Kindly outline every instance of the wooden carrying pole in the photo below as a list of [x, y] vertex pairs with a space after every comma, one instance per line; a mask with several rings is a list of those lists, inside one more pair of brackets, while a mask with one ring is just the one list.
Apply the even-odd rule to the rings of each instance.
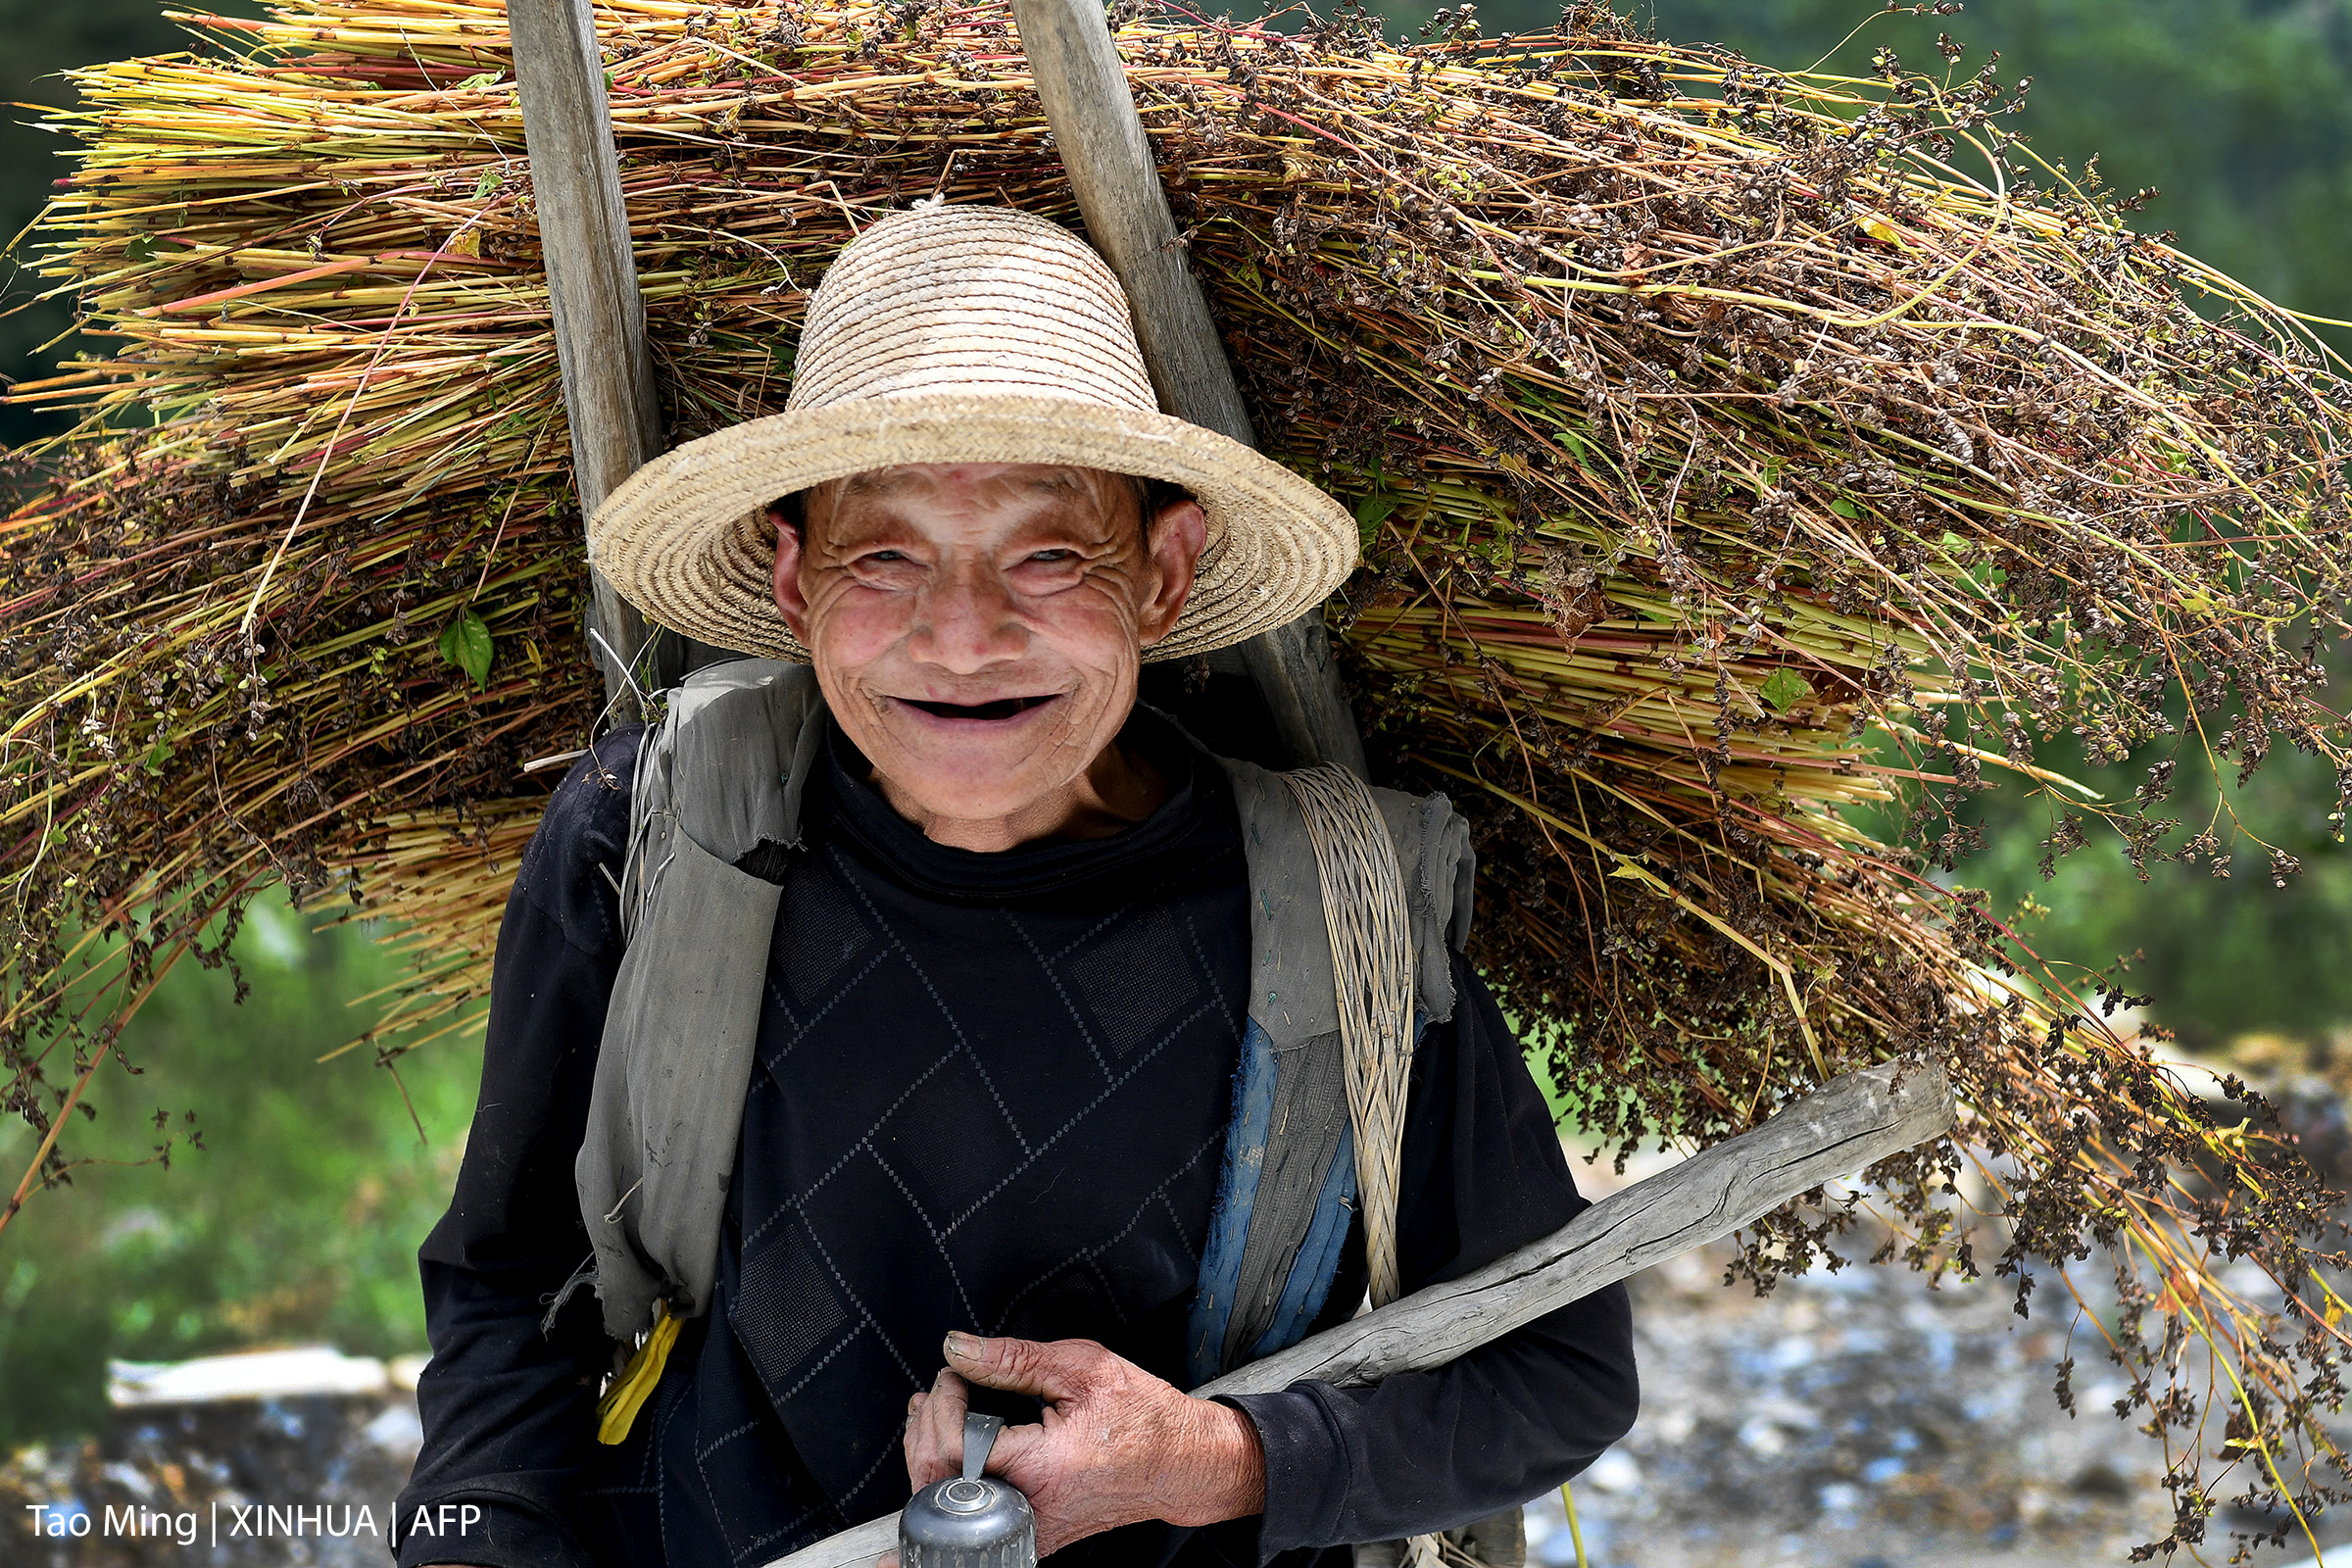
[[[1674, 1255], [1721, 1238], [1803, 1194], [1949, 1131], [1955, 1120], [1948, 1080], [1939, 1064], [1890, 1063], [1838, 1077], [1757, 1127], [1594, 1203], [1564, 1228], [1459, 1279], [1425, 1289], [1193, 1390], [1200, 1396], [1275, 1392], [1306, 1378], [1351, 1387], [1442, 1365], [1554, 1309]], [[858, 1526], [769, 1564], [766, 1568], [868, 1568], [896, 1546], [897, 1515]]]
[[[1094, 247], [1105, 257], [1127, 292], [1142, 350], [1166, 412], [1254, 447], [1257, 443], [1202, 292], [1191, 271], [1102, 7], [1093, 0], [1011, 0], [1025, 57]], [[1269, 710], [1292, 766], [1331, 760], [1366, 777], [1363, 746], [1340, 688], [1319, 610], [1245, 643], [1240, 653]]]
[[[662, 449], [662, 428], [591, 0], [509, 0], [508, 15], [530, 170], [531, 189], [549, 288], [579, 504], [585, 519], [629, 474]], [[663, 638], [595, 571], [590, 624], [606, 646], [597, 652], [612, 712], [625, 720], [642, 716], [631, 675], [649, 692], [674, 683], [687, 651], [678, 638]]]

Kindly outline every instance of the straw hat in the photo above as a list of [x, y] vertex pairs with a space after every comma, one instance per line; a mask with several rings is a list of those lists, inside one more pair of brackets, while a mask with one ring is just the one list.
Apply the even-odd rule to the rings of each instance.
[[1233, 644], [1297, 617], [1322, 601], [1355, 566], [1359, 538], [1350, 515], [1307, 480], [1233, 439], [1158, 412], [1119, 282], [1088, 244], [1054, 222], [1008, 209], [951, 205], [890, 216], [869, 226], [832, 265], [809, 305], [786, 410], [694, 440], [638, 469], [598, 508], [587, 532], [591, 563], [653, 621], [709, 643], [757, 655], [806, 660], [772, 601], [774, 535], [763, 510], [776, 497], [858, 472], [916, 462], [1015, 462], [1090, 467], [1173, 482], [1197, 498], [1206, 514], [1207, 547], [1178, 627], [1144, 657], [1164, 661]]

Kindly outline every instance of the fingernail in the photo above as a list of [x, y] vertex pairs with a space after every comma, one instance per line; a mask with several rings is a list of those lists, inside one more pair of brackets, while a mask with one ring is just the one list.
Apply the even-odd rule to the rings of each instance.
[[952, 1332], [947, 1335], [945, 1345], [947, 1353], [954, 1358], [967, 1360], [977, 1359], [980, 1343], [975, 1337], [959, 1332]]

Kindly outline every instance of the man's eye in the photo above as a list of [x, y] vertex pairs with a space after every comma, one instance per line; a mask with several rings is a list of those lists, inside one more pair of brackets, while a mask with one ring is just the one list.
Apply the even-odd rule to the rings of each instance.
[[894, 550], [881, 550], [868, 553], [863, 559], [866, 563], [895, 563], [904, 561], [907, 558], [901, 552]]
[[1064, 548], [1054, 548], [1033, 553], [1029, 559], [1036, 562], [1058, 563], [1074, 559], [1077, 552]]

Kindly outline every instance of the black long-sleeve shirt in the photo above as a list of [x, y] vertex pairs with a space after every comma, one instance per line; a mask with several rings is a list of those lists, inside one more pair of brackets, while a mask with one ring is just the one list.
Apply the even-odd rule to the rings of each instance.
[[[808, 849], [790, 858], [713, 1306], [689, 1324], [627, 1444], [597, 1446], [592, 1401], [612, 1349], [583, 1292], [541, 1332], [547, 1304], [587, 1251], [571, 1179], [607, 1003], [622, 952], [615, 896], [635, 735], [610, 736], [561, 786], [520, 868], [500, 936], [482, 1092], [452, 1207], [419, 1252], [434, 1355], [419, 1390], [426, 1439], [398, 1519], [463, 1502], [482, 1510], [463, 1539], [403, 1531], [398, 1561], [516, 1568], [612, 1562], [751, 1568], [905, 1500], [896, 1442], [909, 1392], [930, 1382], [945, 1330], [1097, 1339], [1152, 1373], [1183, 1383], [1183, 1325], [1214, 1192], [1243, 1019], [1248, 909], [1237, 819], [1220, 772], [1142, 712], [1126, 733], [1171, 777], [1171, 799], [1146, 822], [1110, 839], [979, 856], [932, 844], [889, 811], [837, 733], [827, 778], [807, 795]], [[1568, 1479], [1629, 1427], [1637, 1402], [1627, 1298], [1611, 1287], [1441, 1368], [1351, 1391], [1315, 1383], [1231, 1400], [1255, 1424], [1267, 1460], [1265, 1515], [1195, 1532], [1143, 1524], [1068, 1547], [1056, 1560], [1131, 1564], [1346, 1564], [1343, 1543], [1389, 1538], [1474, 1520]], [[1457, 960], [1455, 1018], [1427, 1030], [1416, 1054], [1404, 1140], [1397, 1239], [1406, 1290], [1454, 1277], [1563, 1224], [1583, 1206], [1516, 1044], [1477, 976]], [[1317, 1328], [1348, 1316], [1365, 1284], [1356, 1238]]]

